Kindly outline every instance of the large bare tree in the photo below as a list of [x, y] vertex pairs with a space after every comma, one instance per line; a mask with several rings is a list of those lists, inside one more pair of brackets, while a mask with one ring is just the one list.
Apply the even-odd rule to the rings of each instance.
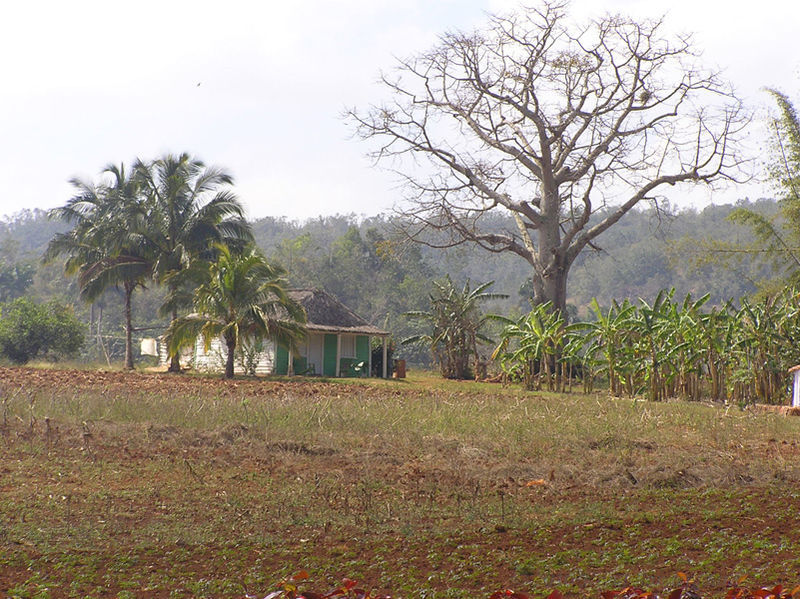
[[[612, 15], [577, 28], [568, 22], [565, 3], [552, 2], [508, 16], [492, 17], [484, 31], [446, 34], [431, 51], [401, 62], [397, 71], [381, 78], [392, 94], [388, 104], [349, 112], [360, 136], [377, 143], [373, 156], [400, 172], [414, 191], [398, 208], [406, 218], [405, 232], [411, 239], [441, 248], [471, 241], [492, 252], [514, 252], [529, 262], [533, 270], [534, 301], [565, 309], [567, 274], [577, 255], [642, 200], [656, 200], [657, 188], [682, 183], [711, 183], [740, 176], [742, 163], [734, 144], [748, 118], [731, 89], [714, 73], [701, 68], [689, 37], [664, 36], [661, 21], [640, 22]], [[508, 213], [513, 219], [486, 218], [495, 213]], [[514, 225], [496, 227], [499, 221]]]

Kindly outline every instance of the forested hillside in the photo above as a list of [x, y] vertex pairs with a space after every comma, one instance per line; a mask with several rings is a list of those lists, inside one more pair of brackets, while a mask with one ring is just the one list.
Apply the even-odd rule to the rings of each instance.
[[[458, 284], [469, 278], [474, 282], [495, 281], [492, 291], [508, 294], [509, 299], [495, 302], [490, 309], [508, 316], [527, 312], [530, 266], [513, 254], [491, 254], [467, 245], [443, 250], [405, 243], [397, 233], [395, 215], [360, 218], [351, 215], [316, 218], [303, 223], [268, 217], [252, 222], [256, 241], [268, 257], [288, 268], [292, 287], [323, 287], [376, 325], [388, 328], [400, 339], [410, 331], [402, 312], [425, 307], [432, 280], [449, 274]], [[569, 295], [570, 312], [586, 318], [588, 304], [594, 296], [605, 306], [615, 299], [653, 298], [660, 289], [675, 287], [677, 295], [710, 293], [712, 305], [757, 292], [758, 282], [770, 275], [766, 267], [751, 260], [721, 264], [726, 256], [709, 253], [707, 245], [715, 240], [749, 241], [749, 230], [725, 220], [735, 206], [721, 205], [669, 214], [649, 208], [632, 212], [600, 238], [597, 249], [586, 251], [578, 259], [570, 274]], [[106, 351], [115, 356], [122, 344], [122, 295], [111, 291], [92, 307], [79, 302], [75, 280], [64, 276], [61, 264], [42, 265], [40, 258], [52, 235], [66, 227], [50, 220], [42, 210], [17, 213], [0, 221], [0, 295], [4, 301], [25, 294], [37, 300], [57, 299], [73, 304], [80, 319], [91, 324], [88, 357], [105, 360]], [[162, 292], [153, 286], [134, 298], [134, 322], [140, 336], [152, 336], [167, 323], [156, 315]], [[769, 215], [776, 211], [776, 202], [766, 200], [740, 203]], [[398, 348], [399, 354], [415, 360], [423, 358], [406, 348]]]

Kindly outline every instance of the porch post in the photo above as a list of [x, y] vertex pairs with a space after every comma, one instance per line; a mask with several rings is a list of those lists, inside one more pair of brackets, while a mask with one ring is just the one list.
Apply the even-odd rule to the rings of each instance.
[[288, 351], [288, 359], [287, 372], [287, 376], [293, 376], [294, 374], [293, 363], [293, 354], [291, 346], [289, 346]]
[[388, 371], [387, 346], [387, 339], [384, 335], [382, 338], [382, 359], [383, 357], [382, 366], [382, 378], [386, 379]]
[[341, 352], [341, 335], [337, 332], [337, 337], [336, 360], [336, 364], [335, 375], [337, 378], [340, 377], [340, 368], [341, 364], [340, 360]]

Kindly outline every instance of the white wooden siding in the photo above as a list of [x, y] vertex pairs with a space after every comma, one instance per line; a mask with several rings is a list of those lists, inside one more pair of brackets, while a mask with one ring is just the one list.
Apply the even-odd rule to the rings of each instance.
[[[184, 367], [191, 367], [199, 371], [223, 373], [225, 368], [227, 351], [221, 339], [214, 339], [206, 353], [203, 337], [198, 337], [193, 348], [187, 351], [182, 352], [181, 363]], [[272, 374], [274, 366], [274, 343], [268, 340], [263, 341], [263, 351], [259, 353], [257, 358], [256, 373], [263, 375]], [[169, 364], [169, 359], [164, 342], [159, 342], [159, 360], [161, 364]], [[238, 355], [234, 362], [234, 374], [244, 374]]]
[[351, 335], [343, 334], [341, 337], [341, 343], [340, 358], [356, 358], [356, 339], [355, 335]]
[[[195, 343], [194, 354], [194, 368], [201, 371], [216, 372], [223, 372], [225, 367], [227, 351], [221, 339], [214, 339], [206, 353], [203, 338], [199, 336]], [[263, 350], [257, 355], [256, 374], [272, 374], [274, 365], [274, 343], [264, 339]], [[234, 359], [234, 374], [244, 374], [241, 362], [238, 356]]]

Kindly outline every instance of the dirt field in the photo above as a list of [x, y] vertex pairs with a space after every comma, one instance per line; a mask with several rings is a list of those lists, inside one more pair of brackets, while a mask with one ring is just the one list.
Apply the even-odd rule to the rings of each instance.
[[572, 596], [596, 596], [601, 590], [635, 584], [658, 590], [679, 584], [678, 570], [694, 575], [700, 588], [714, 595], [746, 573], [753, 584], [800, 583], [800, 419], [697, 404], [652, 404], [594, 396], [540, 395], [498, 386], [442, 382], [433, 380], [329, 382], [245, 380], [229, 382], [205, 377], [0, 368], [0, 591], [14, 597], [264, 597], [280, 579], [302, 568], [312, 573], [311, 587], [328, 588], [346, 576], [398, 597], [487, 597], [494, 589], [509, 588], [544, 595], [555, 587]]

